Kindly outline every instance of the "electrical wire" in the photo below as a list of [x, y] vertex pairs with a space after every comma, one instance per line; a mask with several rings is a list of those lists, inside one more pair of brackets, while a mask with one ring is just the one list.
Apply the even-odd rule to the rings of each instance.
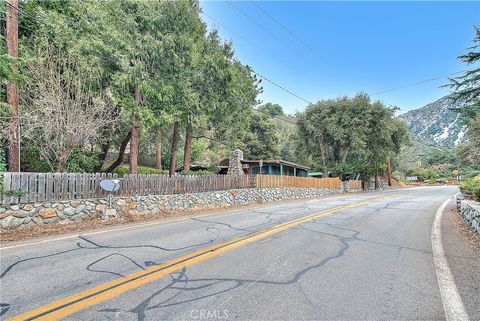
[[423, 80], [413, 83], [408, 84], [398, 87], [385, 90], [371, 94], [370, 96], [380, 95], [381, 94], [398, 90], [402, 89], [421, 84], [445, 78], [451, 76], [461, 73], [463, 73], [475, 70], [476, 68], [472, 69], [470, 69], [459, 71], [449, 74], [441, 76], [439, 76]]
[[314, 104], [314, 103], [298, 95], [286, 88], [281, 85], [280, 85], [266, 77], [253, 70], [250, 71], [252, 72], [263, 79], [279, 88], [297, 98], [309, 104]]
[[258, 4], [254, 1], [250, 1], [253, 5], [265, 15], [273, 21], [293, 37], [296, 39], [306, 47], [320, 58], [325, 61], [325, 58], [321, 55], [312, 47], [295, 33], [288, 28], [277, 19]]
[[258, 45], [251, 41], [246, 37], [237, 32], [223, 23], [209, 15], [204, 12], [201, 12], [202, 16], [203, 15], [212, 21], [230, 32], [253, 47], [261, 51], [278, 62], [284, 66], [286, 65], [287, 67], [293, 71], [297, 71], [289, 65], [284, 62], [281, 61], [271, 53]]
[[257, 27], [261, 29], [283, 45], [298, 56], [311, 65], [317, 68], [322, 69], [322, 68], [310, 60], [306, 57], [300, 52], [288, 44], [271, 32], [261, 24], [259, 22], [252, 18], [239, 8], [232, 3], [231, 1], [227, 0], [224, 1], [237, 11], [242, 15], [254, 23]]

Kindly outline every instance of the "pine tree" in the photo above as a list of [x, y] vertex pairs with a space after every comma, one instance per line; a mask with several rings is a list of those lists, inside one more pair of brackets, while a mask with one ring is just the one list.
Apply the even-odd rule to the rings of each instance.
[[[474, 119], [476, 115], [480, 113], [480, 66], [467, 71], [461, 76], [456, 78], [450, 79], [451, 82], [448, 86], [455, 92], [451, 95], [454, 100], [463, 102], [463, 105], [458, 110], [464, 117], [466, 123]], [[480, 62], [480, 27], [475, 27], [475, 37], [473, 41], [474, 45], [468, 49], [468, 53], [458, 57], [458, 59], [467, 64], [470, 65]]]

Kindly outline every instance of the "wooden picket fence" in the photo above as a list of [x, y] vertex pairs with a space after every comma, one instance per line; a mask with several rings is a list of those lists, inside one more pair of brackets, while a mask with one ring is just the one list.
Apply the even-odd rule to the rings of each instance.
[[[0, 204], [6, 205], [11, 204], [29, 203], [106, 197], [108, 193], [99, 186], [101, 180], [118, 178], [116, 174], [96, 173], [9, 173], [3, 173], [3, 195], [0, 195]], [[172, 176], [154, 174], [150, 175], [138, 174], [140, 175], [125, 175], [120, 181], [120, 189], [112, 194], [116, 196], [134, 196], [191, 193], [233, 189], [251, 188], [255, 187], [255, 178], [247, 175], [237, 176], [216, 175], [212, 176]]]
[[349, 180], [348, 183], [348, 187], [350, 190], [355, 189], [362, 189], [362, 184], [361, 180]]
[[[258, 175], [254, 177], [249, 175], [235, 176], [222, 175], [202, 176], [173, 176], [153, 174], [149, 175], [140, 174], [136, 175], [129, 174], [120, 179], [120, 189], [113, 195], [126, 197], [131, 196], [158, 195], [192, 193], [234, 189], [255, 188], [271, 188], [288, 187], [311, 188], [341, 189], [341, 182], [339, 178], [318, 178], [270, 175]], [[100, 180], [117, 178], [117, 174], [95, 173], [8, 173], [0, 174], [3, 178], [3, 193], [0, 197], [0, 204], [4, 205], [94, 198], [104, 198], [109, 194], [100, 187]], [[349, 181], [349, 189], [361, 188], [361, 181]]]
[[256, 175], [256, 188], [278, 188], [287, 187], [310, 188], [341, 189], [341, 181], [338, 177], [332, 178], [323, 178], [303, 177], [289, 176], [267, 175]]
[[180, 175], [171, 177], [167, 175], [129, 175], [124, 176], [121, 182], [121, 186], [117, 195], [121, 196], [158, 195], [192, 193], [203, 192], [236, 189], [252, 188], [255, 186], [254, 177], [247, 175], [235, 176], [223, 175], [201, 176]]
[[100, 188], [100, 181], [106, 179], [113, 179], [117, 177], [117, 174], [95, 173], [13, 173], [8, 172], [2, 174], [3, 178], [3, 195], [0, 195], [1, 204], [7, 205], [12, 204], [57, 201], [63, 200], [107, 197], [107, 192]]

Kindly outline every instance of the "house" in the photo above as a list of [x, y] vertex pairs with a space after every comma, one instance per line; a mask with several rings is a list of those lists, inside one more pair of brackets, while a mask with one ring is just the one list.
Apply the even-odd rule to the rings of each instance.
[[308, 175], [310, 177], [318, 178], [322, 178], [324, 177], [324, 173], [322, 172], [309, 172]]
[[[260, 164], [262, 161], [261, 174], [272, 175], [289, 176], [293, 176], [308, 177], [309, 168], [305, 166], [282, 160], [244, 160], [240, 160], [244, 174], [250, 174], [255, 175], [260, 173]], [[220, 170], [219, 174], [227, 174], [229, 166], [229, 159], [223, 159], [219, 164]]]

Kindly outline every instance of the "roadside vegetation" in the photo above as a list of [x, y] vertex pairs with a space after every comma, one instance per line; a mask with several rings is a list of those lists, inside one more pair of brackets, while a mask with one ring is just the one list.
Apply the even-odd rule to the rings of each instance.
[[468, 178], [463, 181], [460, 186], [460, 189], [462, 193], [472, 195], [476, 198], [477, 201], [480, 201], [480, 175], [478, 175], [472, 178]]
[[330, 100], [323, 100], [314, 105], [308, 106], [304, 112], [298, 114], [298, 147], [301, 155], [305, 155], [307, 161], [313, 168], [323, 172], [325, 176], [332, 174], [343, 179], [358, 176], [363, 180], [386, 172], [386, 160], [393, 157], [400, 152], [401, 147], [409, 142], [409, 137], [405, 124], [393, 116], [397, 108], [385, 106], [381, 101], [372, 101], [367, 94], [361, 93], [353, 98], [344, 97]]
[[463, 190], [474, 190], [475, 182], [473, 178], [480, 175], [480, 68], [473, 67], [480, 62], [480, 30], [477, 26], [472, 47], [468, 49], [466, 54], [457, 57], [467, 65], [466, 69], [470, 70], [458, 77], [450, 80], [450, 84], [445, 86], [452, 90], [452, 94], [448, 97], [452, 100], [452, 106], [459, 106], [454, 110], [460, 114], [462, 124], [467, 127], [466, 142], [452, 148], [437, 146], [429, 142], [417, 141], [403, 149], [394, 166], [400, 176], [417, 176], [419, 181], [428, 181], [433, 183], [438, 179], [444, 181], [455, 180], [459, 177], [465, 181]]
[[[306, 165], [327, 175], [366, 180], [385, 173], [388, 159], [395, 168], [398, 153], [409, 140], [405, 125], [395, 118], [396, 108], [374, 101], [366, 94], [322, 100], [293, 115], [286, 114], [281, 105], [258, 101], [258, 94], [262, 92], [261, 77], [247, 65], [236, 58], [233, 44], [222, 40], [216, 30], [208, 30], [206, 25], [199, 17], [194, 1], [47, 1], [21, 1], [19, 20], [19, 57], [15, 62], [19, 72], [12, 68], [12, 59], [2, 50], [0, 54], [0, 93], [1, 109], [0, 170], [5, 170], [8, 157], [16, 156], [6, 152], [12, 131], [9, 121], [10, 106], [5, 103], [5, 84], [16, 82], [19, 86], [21, 134], [21, 166], [24, 171], [96, 172], [137, 173], [175, 173], [192, 174], [191, 164], [200, 165], [205, 169], [194, 174], [216, 174], [218, 162], [236, 148], [243, 150], [247, 159], [281, 159]], [[3, 24], [0, 45], [5, 48], [5, 30]]]
[[473, 68], [480, 62], [480, 27], [475, 27], [475, 35], [472, 46], [467, 53], [457, 58], [467, 65], [471, 69], [460, 76], [451, 80], [450, 87], [454, 92], [453, 100], [462, 102], [461, 107], [456, 110], [460, 113], [463, 122], [468, 128], [467, 136], [468, 140], [465, 144], [458, 146], [457, 150], [457, 154], [461, 165], [472, 166], [480, 171], [480, 67]]

